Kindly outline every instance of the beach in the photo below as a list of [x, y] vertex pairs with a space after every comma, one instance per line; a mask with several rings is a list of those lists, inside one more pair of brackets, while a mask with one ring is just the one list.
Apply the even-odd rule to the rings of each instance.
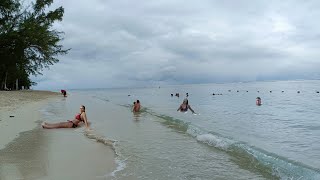
[[[320, 97], [317, 91], [320, 81], [277, 81], [275, 82], [261, 82], [191, 85], [183, 85], [137, 88], [93, 89], [69, 90], [66, 98], [60, 94], [49, 92], [33, 92], [36, 94], [18, 94], [26, 92], [6, 92], [0, 96], [8, 102], [12, 102], [12, 106], [2, 106], [0, 126], [1, 139], [0, 160], [0, 179], [38, 179], [43, 180], [68, 179], [105, 179], [109, 180], [172, 179], [208, 180], [213, 179], [257, 180], [274, 179], [308, 179], [316, 180], [320, 178], [319, 157], [320, 144], [317, 140], [320, 135], [319, 113]], [[91, 130], [87, 131], [83, 125], [77, 128], [59, 129], [42, 129], [40, 125], [43, 121], [50, 123], [65, 121], [73, 117], [84, 104]], [[189, 112], [178, 112], [177, 109], [188, 94], [189, 104], [196, 114]], [[141, 112], [132, 113], [133, 101], [141, 101]], [[256, 97], [261, 97], [261, 106], [256, 105]], [[180, 97], [170, 97], [175, 93], [180, 93]], [[14, 95], [14, 100], [5, 99]], [[212, 95], [214, 93], [222, 95]]]
[[[43, 129], [40, 125], [43, 121], [47, 121], [44, 108], [52, 103], [65, 101], [64, 97], [58, 93], [46, 91], [32, 91], [27, 90], [23, 91], [0, 91], [0, 180], [23, 179], [88, 179], [108, 179], [107, 175], [116, 169], [114, 158], [115, 154], [112, 148], [85, 137], [84, 128], [70, 129], [59, 129], [51, 130]], [[68, 112], [76, 109], [65, 107]], [[53, 121], [65, 121], [58, 118]], [[72, 115], [69, 119], [73, 119]], [[57, 117], [62, 117], [58, 114]]]

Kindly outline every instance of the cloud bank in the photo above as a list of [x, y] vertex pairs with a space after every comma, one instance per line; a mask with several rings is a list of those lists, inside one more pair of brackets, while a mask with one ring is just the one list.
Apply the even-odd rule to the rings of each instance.
[[39, 84], [34, 88], [41, 89], [123, 87], [142, 86], [155, 86], [167, 84], [205, 83], [224, 82], [251, 81], [261, 80], [320, 79], [319, 67], [320, 25], [315, 17], [319, 17], [320, 1], [252, 1], [248, 0], [232, 1], [204, 0], [191, 2], [178, 0], [144, 1], [118, 0], [102, 0], [82, 1], [70, 0], [66, 1], [56, 0], [52, 8], [62, 6], [66, 9], [63, 21], [55, 24], [54, 28], [65, 32], [65, 38], [62, 44], [67, 48], [72, 48], [66, 56], [59, 57], [60, 62], [54, 65], [48, 70], [44, 70], [43, 75], [31, 78]]

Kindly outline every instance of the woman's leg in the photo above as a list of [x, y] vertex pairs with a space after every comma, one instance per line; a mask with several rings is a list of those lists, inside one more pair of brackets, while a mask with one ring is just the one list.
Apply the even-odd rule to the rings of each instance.
[[64, 128], [72, 128], [73, 124], [72, 122], [59, 122], [61, 123], [56, 123], [52, 124], [48, 123], [43, 123], [42, 126], [43, 128], [48, 129]]

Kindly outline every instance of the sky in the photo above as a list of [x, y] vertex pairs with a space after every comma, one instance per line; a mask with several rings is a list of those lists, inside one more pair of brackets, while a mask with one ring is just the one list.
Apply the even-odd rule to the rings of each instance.
[[68, 54], [58, 57], [60, 61], [42, 72], [42, 76], [31, 77], [33, 81], [38, 82], [34, 89], [70, 89], [156, 86], [178, 84], [219, 83], [272, 80], [320, 79], [320, 50], [320, 24], [317, 17], [320, 17], [320, 1], [300, 0], [283, 1], [273, 0], [261, 0], [257, 1], [247, 0], [201, 0], [197, 1], [175, 0], [92, 0], [88, 1], [70, 0], [54, 0], [54, 4], [48, 9], [53, 9], [63, 5], [65, 12], [63, 21], [54, 24], [53, 28], [64, 32], [64, 39], [61, 43], [66, 48], [71, 48]]

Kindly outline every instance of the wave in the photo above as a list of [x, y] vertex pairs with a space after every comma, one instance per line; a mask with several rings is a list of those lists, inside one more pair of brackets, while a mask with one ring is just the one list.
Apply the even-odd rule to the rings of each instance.
[[166, 120], [161, 122], [161, 123], [166, 126], [173, 129], [177, 130], [179, 132], [186, 132], [188, 129], [189, 123], [185, 123], [185, 122], [178, 119], [175, 119], [172, 117], [164, 115], [156, 115], [152, 113], [148, 113], [151, 114], [152, 114], [157, 117]]
[[[165, 121], [161, 122], [161, 123], [180, 132], [183, 132], [193, 137], [199, 142], [207, 145], [211, 147], [216, 148], [225, 152], [232, 156], [238, 164], [244, 168], [249, 168], [254, 171], [256, 170], [264, 176], [272, 179], [276, 178], [283, 179], [320, 179], [320, 170], [303, 164], [298, 162], [294, 161], [288, 159], [247, 144], [243, 142], [239, 142], [232, 139], [233, 138], [226, 137], [214, 132], [208, 132], [190, 123], [187, 123], [182, 120], [177, 119], [166, 115], [159, 115], [153, 112], [148, 113], [161, 119]], [[243, 167], [244, 165], [247, 167]]]
[[99, 135], [92, 130], [90, 131], [85, 131], [84, 135], [90, 139], [96, 140], [98, 142], [111, 147], [114, 151], [115, 149], [115, 142], [118, 142], [115, 140], [109, 139], [104, 136], [100, 135]]
[[117, 150], [116, 146], [118, 141], [116, 140], [110, 139], [102, 135], [100, 135], [96, 132], [93, 130], [89, 130], [91, 131], [85, 131], [84, 135], [88, 138], [94, 140], [95, 140], [99, 143], [101, 143], [107, 146], [111, 147], [115, 154], [116, 155], [115, 160], [116, 165], [117, 165], [115, 170], [109, 174], [106, 174], [105, 177], [115, 177], [117, 172], [124, 170], [126, 166], [126, 158], [125, 160], [121, 160], [121, 156], [120, 151]]

